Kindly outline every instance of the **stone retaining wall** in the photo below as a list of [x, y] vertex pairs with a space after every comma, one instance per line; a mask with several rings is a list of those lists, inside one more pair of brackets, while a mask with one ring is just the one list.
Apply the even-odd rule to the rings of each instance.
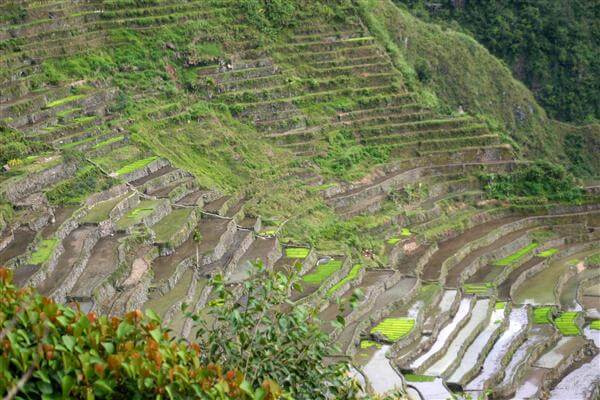
[[170, 165], [168, 161], [164, 159], [160, 158], [151, 162], [144, 167], [131, 172], [127, 174], [121, 175], [119, 178], [126, 182], [132, 182], [136, 180], [140, 179], [166, 166]]
[[50, 296], [58, 303], [65, 303], [67, 295], [74, 286], [81, 275], [84, 271], [90, 258], [93, 247], [95, 246], [101, 237], [100, 229], [95, 229], [89, 233], [85, 240], [80, 254], [77, 260], [73, 266], [71, 272], [59, 286]]
[[74, 163], [62, 163], [48, 169], [38, 172], [25, 175], [16, 179], [8, 184], [4, 191], [5, 198], [12, 203], [19, 203], [20, 200], [40, 190], [40, 188], [48, 187], [56, 183], [61, 180], [69, 178], [75, 173], [78, 168], [78, 165]]

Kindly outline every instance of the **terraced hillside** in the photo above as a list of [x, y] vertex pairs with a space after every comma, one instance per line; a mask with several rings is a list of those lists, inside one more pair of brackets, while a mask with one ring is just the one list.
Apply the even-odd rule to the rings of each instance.
[[[494, 398], [563, 397], [576, 390], [580, 399], [598, 392], [596, 320], [600, 319], [599, 268], [591, 259], [600, 251], [600, 205], [597, 186], [571, 188], [575, 198], [527, 195], [495, 196], [491, 182], [538, 165], [520, 157], [507, 135], [462, 112], [445, 116], [429, 106], [424, 93], [408, 79], [395, 51], [358, 2], [336, 0], [329, 5], [298, 2], [293, 24], [268, 17], [258, 26], [251, 11], [230, 0], [91, 0], [83, 2], [13, 2], [0, 6], [0, 121], [4, 168], [0, 177], [0, 263], [14, 269], [16, 284], [37, 287], [42, 294], [99, 314], [120, 315], [133, 309], [153, 309], [180, 338], [191, 338], [195, 330], [180, 306], [200, 314], [211, 298], [211, 278], [220, 273], [231, 286], [247, 280], [250, 263], [259, 260], [277, 272], [300, 263], [301, 287], [289, 295], [293, 303], [314, 305], [326, 331], [372, 392], [383, 393], [398, 386], [412, 398], [441, 399], [455, 391], [478, 395], [491, 389]], [[341, 307], [339, 301], [357, 297], [356, 308]], [[346, 324], [330, 324], [342, 314]]]

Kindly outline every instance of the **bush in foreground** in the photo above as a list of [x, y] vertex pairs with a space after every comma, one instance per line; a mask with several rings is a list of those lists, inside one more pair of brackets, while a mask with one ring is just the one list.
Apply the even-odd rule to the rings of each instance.
[[185, 399], [189, 398], [210, 399], [276, 399], [282, 396], [277, 383], [266, 379], [259, 388], [252, 387], [241, 373], [235, 370], [225, 370], [214, 364], [202, 364], [200, 356], [204, 351], [199, 345], [176, 340], [169, 335], [153, 312], [144, 315], [139, 311], [130, 312], [123, 318], [87, 315], [37, 294], [30, 288], [17, 289], [11, 282], [11, 270], [0, 268], [0, 380], [0, 395], [6, 399], [104, 398], [123, 399]]

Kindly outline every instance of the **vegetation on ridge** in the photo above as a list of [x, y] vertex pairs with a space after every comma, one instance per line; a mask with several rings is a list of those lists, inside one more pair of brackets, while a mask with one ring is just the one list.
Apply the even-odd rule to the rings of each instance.
[[422, 0], [394, 0], [405, 5], [419, 18], [445, 24], [453, 29], [459, 29], [471, 34], [495, 55], [510, 65], [514, 75], [528, 86], [552, 117], [567, 121], [591, 121], [600, 119], [600, 87], [596, 78], [600, 72], [600, 62], [598, 56], [598, 6], [583, 0], [556, 1], [552, 0], [525, 2], [514, 0], [504, 1], [454, 2], [446, 1], [436, 3], [434, 8], [429, 2]]

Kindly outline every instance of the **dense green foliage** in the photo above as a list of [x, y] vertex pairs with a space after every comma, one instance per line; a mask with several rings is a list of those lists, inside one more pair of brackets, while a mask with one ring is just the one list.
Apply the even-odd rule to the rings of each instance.
[[74, 177], [70, 179], [61, 182], [48, 191], [46, 195], [51, 204], [59, 205], [70, 204], [78, 204], [86, 198], [90, 194], [96, 191], [101, 191], [107, 189], [114, 183], [113, 179], [107, 177], [95, 167], [88, 165], [78, 170]]
[[435, 3], [435, 7], [425, 0], [395, 0], [408, 6], [411, 11], [421, 18], [447, 23], [453, 28], [458, 28], [470, 33], [496, 56], [508, 63], [516, 77], [526, 83], [551, 116], [562, 120], [575, 121], [589, 121], [600, 118], [600, 83], [597, 78], [600, 73], [600, 26], [599, 22], [600, 10], [597, 3], [581, 0], [556, 1], [552, 0], [525, 2], [516, 0], [502, 1], [491, 0], [456, 2], [448, 0]]
[[23, 136], [23, 134], [0, 124], [0, 165], [3, 165], [10, 161], [19, 163], [19, 161], [28, 156], [39, 152], [48, 149], [47, 145], [42, 143], [29, 140]]
[[[321, 331], [319, 322], [316, 318], [318, 310], [302, 305], [286, 310], [288, 295], [292, 289], [299, 290], [299, 276], [294, 272], [287, 273], [267, 271], [263, 265], [258, 263], [251, 272], [251, 276], [236, 291], [218, 276], [214, 279], [214, 297], [203, 314], [194, 316], [198, 328], [197, 339], [204, 350], [200, 355], [202, 363], [214, 363], [243, 373], [252, 384], [260, 384], [261, 377], [268, 376], [277, 382], [295, 399], [353, 399], [357, 392], [347, 373], [348, 367], [346, 363], [325, 364], [325, 357], [335, 354], [336, 350], [328, 335]], [[338, 323], [343, 324], [343, 318], [339, 317]]]
[[124, 318], [97, 316], [93, 313], [85, 314], [36, 294], [33, 289], [17, 289], [11, 283], [11, 271], [0, 268], [0, 343], [0, 395], [20, 399], [51, 399], [55, 398], [86, 399], [102, 398], [113, 399], [273, 399], [278, 397], [280, 392], [274, 382], [265, 380], [256, 391], [237, 370], [227, 371], [214, 364], [202, 365], [198, 356], [205, 351], [197, 344], [174, 340], [170, 336], [154, 313], [149, 312], [144, 317], [140, 311], [129, 312]]
[[481, 176], [482, 181], [489, 196], [504, 200], [513, 199], [519, 197], [525, 197], [532, 198], [539, 202], [542, 201], [555, 201], [576, 202], [581, 200], [583, 196], [583, 190], [578, 186], [574, 177], [567, 172], [562, 166], [543, 161], [539, 161], [534, 163], [519, 167], [514, 171], [508, 174], [486, 174]]

